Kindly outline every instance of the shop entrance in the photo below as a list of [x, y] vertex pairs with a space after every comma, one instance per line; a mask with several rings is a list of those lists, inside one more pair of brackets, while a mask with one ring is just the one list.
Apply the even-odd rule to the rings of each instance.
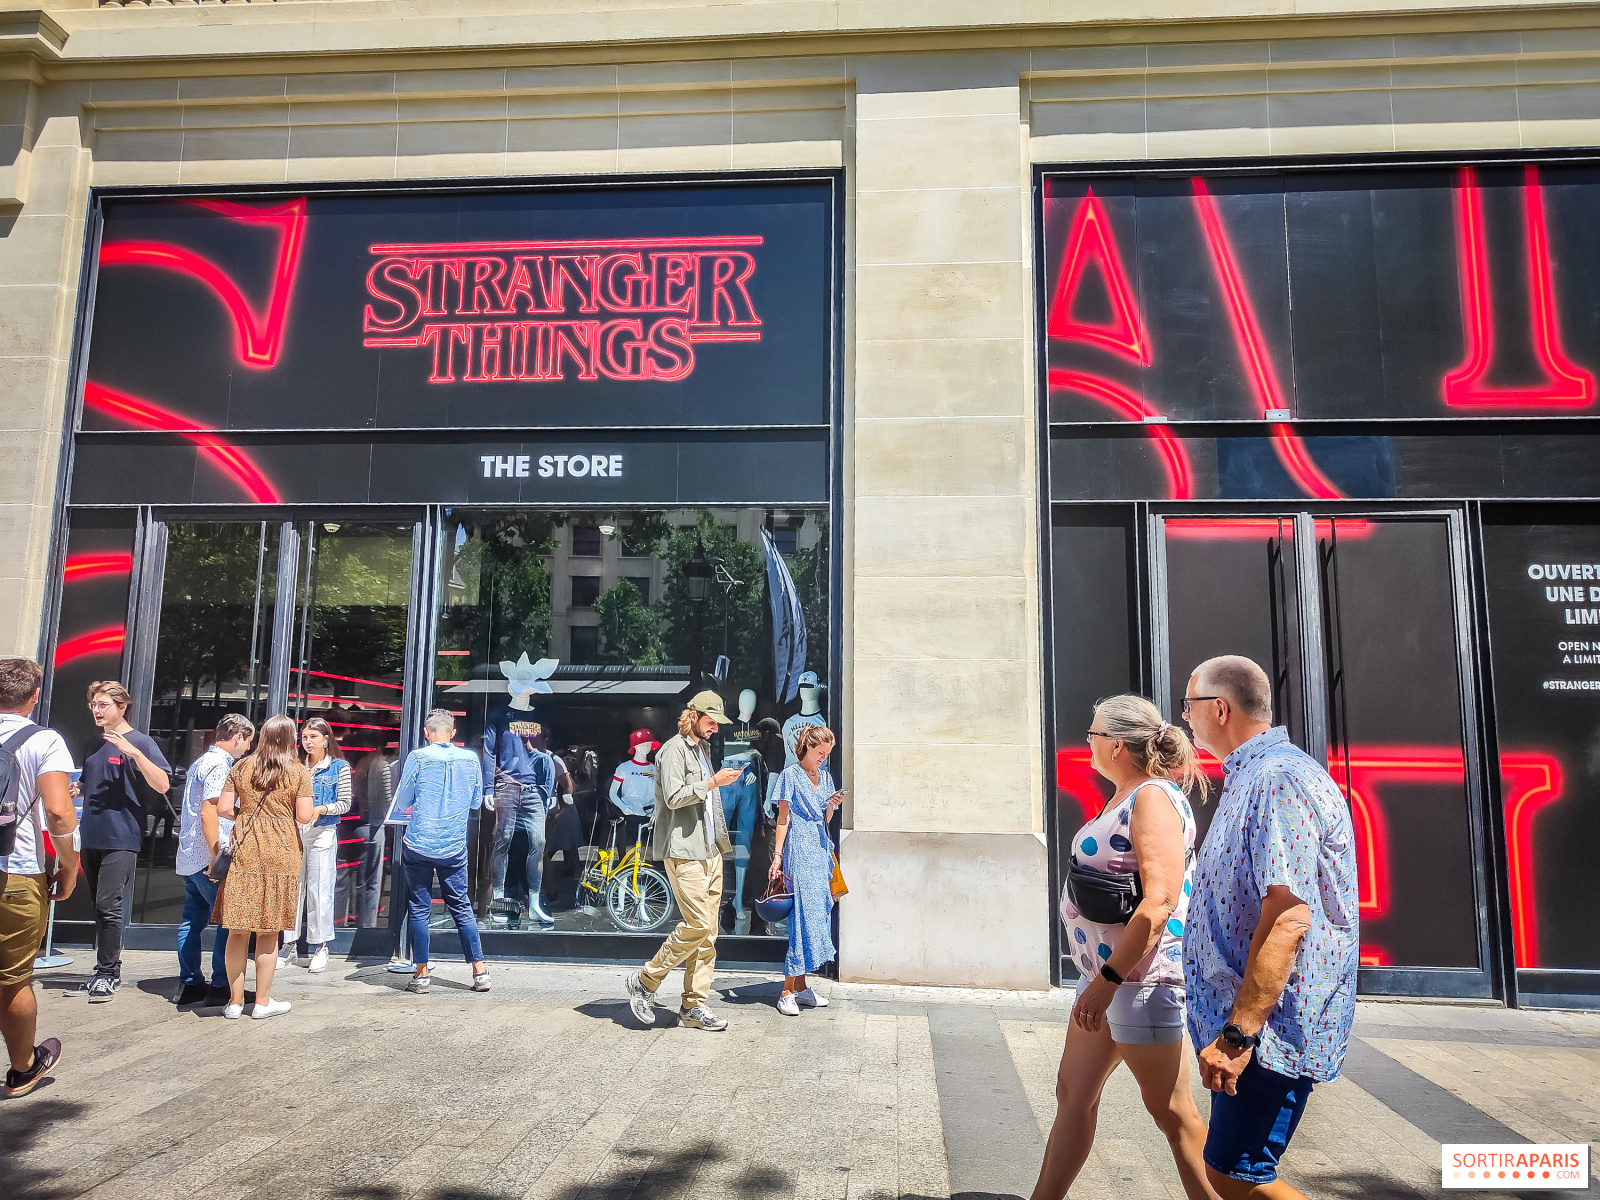
[[352, 770], [354, 804], [340, 824], [335, 920], [338, 928], [376, 926], [382, 915], [382, 819], [393, 786], [405, 707], [408, 615], [413, 589], [415, 522], [372, 522], [328, 517], [290, 520], [153, 520], [145, 528], [132, 664], [134, 696], [149, 698], [148, 729], [174, 769], [176, 784], [165, 798], [151, 796], [132, 900], [131, 921], [140, 924], [177, 924], [185, 893], [175, 870], [184, 771], [209, 747], [217, 723], [225, 713], [240, 713], [259, 725], [272, 712], [286, 712], [299, 723], [316, 716], [328, 721]]
[[[1055, 662], [1058, 848], [1071, 840], [1063, 835], [1104, 801], [1078, 734], [1094, 698], [1135, 685], [1177, 723], [1192, 668], [1212, 656], [1238, 652], [1262, 664], [1273, 680], [1275, 722], [1286, 727], [1293, 741], [1326, 765], [1351, 803], [1360, 889], [1362, 988], [1365, 993], [1488, 997], [1496, 994], [1483, 782], [1473, 668], [1464, 514], [1453, 510], [1316, 512], [1289, 507], [1217, 513], [1153, 507], [1062, 506], [1053, 519]], [[1214, 788], [1222, 781], [1221, 764], [1206, 756]], [[1197, 807], [1203, 837], [1215, 805]], [[1126, 642], [1103, 634], [1119, 627], [1127, 630]]]

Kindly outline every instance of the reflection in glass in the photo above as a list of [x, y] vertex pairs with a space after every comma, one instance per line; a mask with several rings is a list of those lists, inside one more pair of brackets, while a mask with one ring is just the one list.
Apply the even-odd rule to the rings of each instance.
[[[755, 780], [766, 772], [751, 763], [756, 721], [769, 716], [781, 723], [802, 708], [798, 694], [778, 699], [762, 530], [777, 530], [806, 625], [809, 669], [825, 684], [829, 641], [826, 509], [683, 509], [572, 514], [544, 511], [452, 511], [446, 522], [433, 704], [458, 713], [458, 739], [481, 754], [491, 729], [495, 744], [515, 727], [534, 752], [554, 754], [571, 782], [571, 802], [559, 799], [545, 816], [542, 865], [528, 870], [528, 845], [539, 831], [516, 828], [505, 851], [504, 901], [493, 903], [495, 814], [476, 821], [469, 839], [469, 874], [475, 909], [490, 929], [572, 932], [654, 932], [670, 926], [676, 912], [658, 869], [649, 862], [648, 804], [652, 804], [653, 749], [673, 733], [685, 699], [702, 686], [716, 688], [737, 721], [712, 745], [715, 757], [749, 767], [746, 778], [724, 791], [724, 812], [736, 849], [728, 859], [722, 927], [736, 933], [769, 934], [748, 907], [765, 882], [772, 833]], [[486, 791], [505, 781], [504, 766], [485, 762]], [[540, 874], [540, 895], [530, 895], [529, 874]], [[647, 734], [634, 756], [637, 730]], [[650, 798], [641, 812], [635, 792]]]
[[135, 888], [133, 921], [144, 923], [178, 923], [185, 899], [183, 879], [174, 873], [187, 769], [212, 745], [216, 725], [225, 713], [239, 713], [258, 725], [265, 719], [272, 616], [275, 601], [279, 525], [265, 522], [169, 523], [168, 527], [149, 732], [174, 768], [174, 785], [163, 798], [147, 792], [146, 834]]
[[317, 715], [328, 722], [352, 770], [352, 808], [339, 822], [334, 913], [335, 926], [375, 926], [386, 914], [383, 867], [387, 851], [384, 825], [397, 777], [408, 611], [411, 592], [413, 525], [310, 522], [301, 527], [301, 569], [290, 677], [289, 714], [298, 722]]

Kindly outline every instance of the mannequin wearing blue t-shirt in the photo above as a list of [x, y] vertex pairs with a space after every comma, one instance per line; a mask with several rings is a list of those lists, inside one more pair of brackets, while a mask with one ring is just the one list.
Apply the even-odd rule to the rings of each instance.
[[507, 707], [491, 715], [483, 739], [482, 757], [486, 798], [492, 796], [496, 814], [494, 842], [490, 865], [492, 882], [491, 921], [496, 924], [508, 923], [505, 883], [511, 844], [519, 829], [529, 837], [525, 861], [528, 913], [544, 926], [554, 925], [554, 917], [543, 908], [541, 896], [547, 815], [573, 788], [563, 760], [544, 748], [544, 729], [535, 718], [526, 692], [515, 697]]

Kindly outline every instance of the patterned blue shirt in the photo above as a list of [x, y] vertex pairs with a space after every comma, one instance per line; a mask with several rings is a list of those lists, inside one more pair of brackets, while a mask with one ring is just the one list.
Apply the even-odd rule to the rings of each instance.
[[1217, 810], [1198, 857], [1184, 950], [1189, 1032], [1197, 1051], [1214, 1041], [1230, 1018], [1268, 887], [1282, 884], [1308, 906], [1310, 923], [1283, 994], [1267, 1022], [1257, 1054], [1262, 1066], [1283, 1075], [1327, 1082], [1339, 1077], [1354, 1017], [1358, 962], [1358, 893], [1352, 824], [1345, 799], [1321, 765], [1290, 742], [1284, 729], [1277, 726], [1245, 742], [1224, 760], [1225, 782]]

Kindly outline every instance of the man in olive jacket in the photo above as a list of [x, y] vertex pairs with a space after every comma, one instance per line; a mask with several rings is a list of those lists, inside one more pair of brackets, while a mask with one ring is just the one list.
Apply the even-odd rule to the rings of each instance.
[[735, 783], [741, 771], [731, 767], [713, 773], [708, 742], [718, 725], [731, 723], [718, 694], [708, 690], [696, 694], [678, 720], [679, 734], [664, 742], [656, 757], [656, 796], [652, 856], [662, 860], [682, 918], [652, 960], [626, 980], [631, 1012], [642, 1024], [653, 1025], [655, 993], [669, 972], [682, 963], [685, 973], [680, 1022], [686, 1027], [712, 1031], [726, 1030], [727, 1021], [714, 1015], [707, 1005], [715, 964], [715, 942], [723, 881], [723, 854], [732, 850], [717, 788]]

